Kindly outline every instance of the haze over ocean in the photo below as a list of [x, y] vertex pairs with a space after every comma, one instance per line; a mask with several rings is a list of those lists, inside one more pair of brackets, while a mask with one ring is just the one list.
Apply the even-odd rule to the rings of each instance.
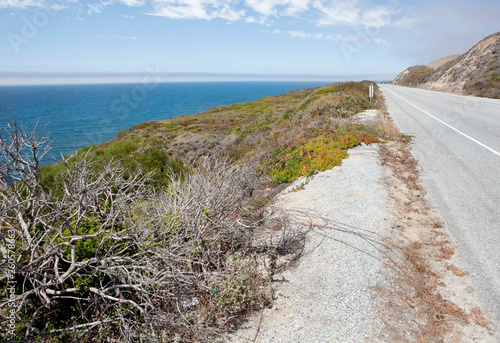
[[[53, 148], [50, 155], [59, 159], [61, 154], [68, 155], [75, 148], [103, 143], [111, 139], [121, 131], [143, 122], [153, 120], [162, 120], [185, 114], [189, 115], [222, 105], [254, 100], [267, 96], [277, 95], [296, 89], [318, 87], [329, 82], [308, 82], [288, 81], [286, 82], [199, 82], [143, 84], [68, 85], [50, 86], [8, 86], [0, 87], [0, 126], [3, 130], [11, 120], [23, 125], [27, 131], [32, 131], [38, 121], [38, 130], [46, 126], [46, 130], [54, 140], [51, 145]], [[47, 158], [44, 163], [50, 163]]]

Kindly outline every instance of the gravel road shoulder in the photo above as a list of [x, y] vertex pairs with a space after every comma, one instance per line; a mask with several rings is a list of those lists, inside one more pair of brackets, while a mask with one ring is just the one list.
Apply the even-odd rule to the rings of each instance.
[[[300, 260], [297, 266], [276, 276], [278, 286], [275, 292], [273, 307], [264, 311], [242, 327], [229, 341], [250, 341], [263, 342], [362, 342], [384, 334], [384, 322], [376, 312], [379, 307], [377, 292], [385, 283], [385, 268], [376, 249], [358, 235], [339, 231], [317, 222], [318, 228], [310, 233], [306, 243], [305, 254]], [[285, 210], [306, 212], [318, 222], [333, 221], [345, 224], [343, 228], [349, 229], [346, 225], [371, 231], [370, 236], [384, 236], [392, 218], [388, 211], [388, 196], [384, 183], [384, 169], [378, 161], [378, 145], [370, 145], [349, 150], [350, 157], [343, 162], [342, 166], [316, 174], [302, 190], [290, 191], [304, 180], [296, 182], [279, 196], [278, 206]], [[355, 246], [357, 250], [347, 245]]]

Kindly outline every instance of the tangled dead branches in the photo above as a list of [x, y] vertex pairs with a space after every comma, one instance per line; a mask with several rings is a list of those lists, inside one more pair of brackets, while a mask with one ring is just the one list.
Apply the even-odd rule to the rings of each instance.
[[181, 180], [173, 175], [168, 190], [160, 193], [149, 187], [152, 175], [127, 170], [117, 161], [98, 162], [87, 155], [74, 154], [60, 161], [61, 170], [52, 188], [42, 186], [40, 161], [49, 150], [47, 134], [27, 133], [13, 123], [0, 136], [0, 228], [1, 272], [0, 276], [2, 339], [68, 341], [202, 341], [227, 328], [236, 316], [265, 302], [267, 297], [261, 290], [267, 274], [261, 270], [263, 262], [272, 260], [273, 256], [302, 239], [303, 229], [287, 227], [285, 219], [251, 207], [251, 191], [258, 181], [252, 168], [246, 165], [234, 166], [226, 160], [207, 159]]

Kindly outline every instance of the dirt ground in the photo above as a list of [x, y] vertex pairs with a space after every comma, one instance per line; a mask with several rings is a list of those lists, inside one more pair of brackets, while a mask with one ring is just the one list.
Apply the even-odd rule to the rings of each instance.
[[[402, 332], [412, 332], [408, 341], [427, 342], [496, 342], [480, 307], [471, 281], [459, 260], [455, 255], [455, 244], [444, 221], [437, 210], [428, 199], [420, 178], [421, 171], [411, 152], [411, 144], [400, 141], [392, 141], [380, 146], [380, 160], [387, 173], [386, 182], [390, 198], [395, 205], [392, 210], [394, 220], [387, 243], [400, 250], [409, 266], [409, 274], [406, 278], [394, 274], [393, 287], [381, 291], [387, 303], [383, 311], [388, 312], [388, 327], [394, 334], [395, 341], [403, 337]], [[390, 118], [381, 116], [378, 120], [385, 121], [384, 126], [389, 127], [393, 125]], [[417, 324], [417, 332], [414, 325]]]

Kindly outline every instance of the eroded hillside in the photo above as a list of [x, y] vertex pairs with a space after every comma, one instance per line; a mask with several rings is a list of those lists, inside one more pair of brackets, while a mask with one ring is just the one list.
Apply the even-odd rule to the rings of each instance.
[[394, 84], [408, 86], [419, 86], [423, 88], [441, 91], [446, 91], [478, 96], [494, 98], [500, 98], [500, 31], [487, 37], [477, 44], [466, 53], [452, 60], [445, 63], [435, 70], [424, 66], [410, 67], [398, 76], [393, 82]]

